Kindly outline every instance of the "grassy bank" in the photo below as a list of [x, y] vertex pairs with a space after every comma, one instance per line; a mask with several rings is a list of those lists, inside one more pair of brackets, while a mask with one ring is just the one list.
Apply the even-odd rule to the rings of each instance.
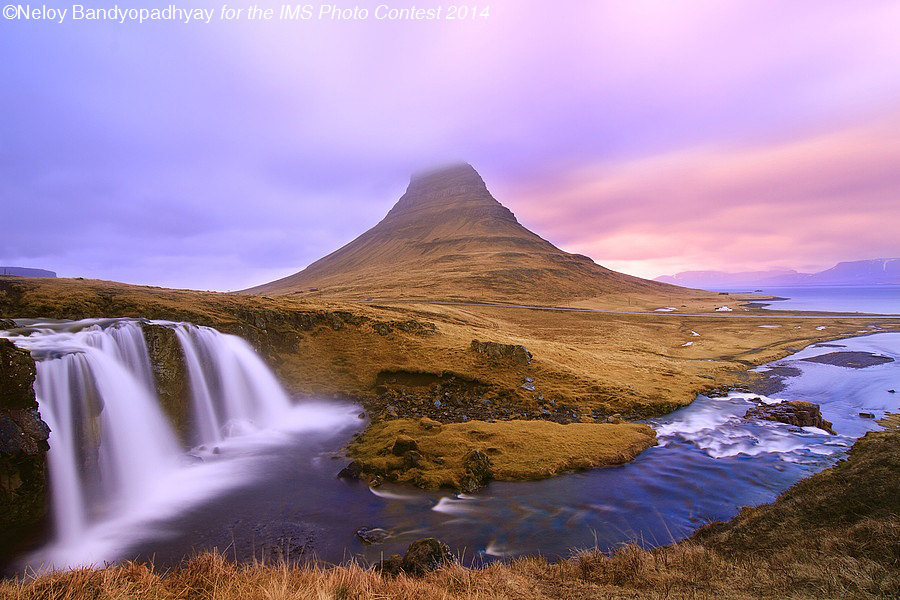
[[478, 479], [487, 478], [503, 481], [544, 479], [562, 473], [626, 463], [657, 442], [655, 433], [649, 426], [636, 424], [612, 424], [576, 423], [564, 425], [543, 421], [472, 422], [444, 424], [428, 419], [413, 421], [400, 419], [373, 424], [351, 447], [351, 456], [357, 459], [366, 473], [379, 476], [388, 481], [413, 484], [426, 489], [450, 488], [465, 489], [466, 474], [475, 471]]
[[709, 526], [687, 541], [650, 551], [627, 545], [610, 556], [594, 551], [575, 552], [572, 558], [554, 564], [535, 556], [475, 570], [449, 564], [419, 579], [405, 575], [390, 578], [358, 564], [331, 567], [278, 564], [237, 565], [216, 554], [200, 555], [165, 573], [146, 565], [132, 563], [100, 569], [88, 569], [39, 576], [26, 582], [0, 582], [0, 597], [20, 600], [93, 598], [100, 600], [125, 598], [255, 600], [324, 599], [520, 599], [525, 600], [587, 598], [896, 598], [900, 585], [900, 432], [894, 431], [870, 433], [855, 444], [847, 461], [797, 484], [771, 505], [745, 510], [731, 522]]

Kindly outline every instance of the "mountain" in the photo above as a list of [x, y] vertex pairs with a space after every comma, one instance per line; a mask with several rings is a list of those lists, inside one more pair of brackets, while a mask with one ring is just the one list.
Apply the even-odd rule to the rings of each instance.
[[685, 271], [672, 276], [662, 276], [654, 279], [661, 282], [704, 289], [720, 289], [738, 286], [756, 287], [823, 285], [867, 285], [900, 284], [900, 258], [880, 258], [867, 260], [841, 262], [827, 270], [811, 274], [788, 270], [779, 270], [733, 273], [718, 271]]
[[808, 280], [809, 284], [860, 285], [891, 284], [900, 284], [900, 258], [883, 258], [876, 259], [846, 262], [841, 262], [827, 270], [811, 275]]
[[697, 295], [686, 290], [630, 276], [604, 268], [585, 256], [564, 252], [521, 225], [512, 212], [492, 197], [481, 177], [471, 165], [461, 164], [411, 177], [407, 191], [379, 223], [348, 244], [295, 274], [245, 291], [260, 294], [298, 293], [348, 299], [388, 299], [479, 300], [547, 304], [625, 294], [661, 296]]
[[31, 268], [4, 266], [0, 266], [0, 276], [4, 275], [37, 278], [56, 278], [57, 276], [55, 272], [47, 270]]

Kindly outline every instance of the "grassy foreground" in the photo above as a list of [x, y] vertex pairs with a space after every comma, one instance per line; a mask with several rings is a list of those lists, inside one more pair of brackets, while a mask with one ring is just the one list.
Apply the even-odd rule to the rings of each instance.
[[131, 563], [99, 569], [87, 569], [43, 575], [29, 580], [0, 582], [0, 597], [19, 600], [134, 599], [203, 599], [278, 600], [301, 599], [465, 599], [676, 598], [896, 598], [900, 589], [900, 436], [895, 425], [892, 431], [866, 434], [852, 449], [848, 461], [795, 485], [771, 505], [745, 510], [731, 522], [709, 526], [687, 541], [650, 551], [626, 545], [610, 556], [594, 551], [575, 552], [570, 559], [553, 564], [539, 557], [523, 558], [481, 569], [468, 569], [453, 563], [417, 579], [406, 575], [388, 577], [357, 564], [330, 567], [277, 564], [236, 565], [218, 554], [203, 554], [170, 571], [158, 571], [148, 565]]

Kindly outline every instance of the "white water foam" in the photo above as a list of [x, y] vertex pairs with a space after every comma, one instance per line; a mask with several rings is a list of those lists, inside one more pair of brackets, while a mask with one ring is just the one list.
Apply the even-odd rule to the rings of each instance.
[[[894, 388], [900, 372], [900, 355], [896, 347], [897, 333], [877, 333], [866, 337], [842, 340], [842, 351], [866, 352], [875, 356], [890, 358], [892, 362], [859, 369], [810, 362], [803, 360], [835, 351], [831, 346], [810, 345], [789, 358], [753, 369], [759, 373], [777, 366], [791, 366], [815, 377], [788, 378], [786, 388], [776, 397], [747, 393], [731, 393], [727, 398], [709, 398], [700, 396], [693, 404], [650, 423], [657, 431], [660, 447], [678, 443], [690, 443], [713, 458], [770, 453], [787, 462], [814, 462], [816, 456], [830, 456], [842, 452], [858, 437], [880, 426], [858, 415], [862, 411], [881, 416], [897, 406], [888, 390]], [[823, 417], [832, 422], [837, 436], [814, 427], [799, 428], [780, 423], [743, 418], [748, 409], [757, 404], [774, 405], [787, 399], [811, 402], [821, 405]], [[827, 395], [822, 393], [822, 388], [830, 390]]]
[[475, 497], [469, 496], [458, 496], [454, 497], [442, 497], [432, 509], [434, 511], [451, 515], [461, 516], [476, 513], [478, 508], [474, 505]]
[[725, 398], [712, 398], [700, 397], [690, 406], [675, 413], [670, 417], [657, 420], [655, 427], [660, 447], [664, 447], [674, 443], [690, 443], [714, 458], [723, 458], [741, 455], [752, 456], [763, 454], [775, 454], [787, 462], [803, 462], [810, 455], [829, 456], [842, 451], [850, 442], [843, 436], [833, 436], [822, 430], [813, 427], [799, 428], [779, 423], [760, 420], [748, 420], [743, 417], [747, 410], [758, 403], [765, 404], [779, 404], [782, 399], [744, 393], [734, 393]]

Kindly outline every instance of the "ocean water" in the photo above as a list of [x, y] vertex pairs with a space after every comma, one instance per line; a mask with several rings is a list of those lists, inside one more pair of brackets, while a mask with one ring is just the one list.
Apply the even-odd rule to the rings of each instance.
[[[763, 294], [787, 298], [786, 300], [771, 301], [766, 308], [772, 310], [824, 311], [835, 312], [855, 312], [879, 314], [900, 314], [900, 285], [880, 285], [876, 286], [822, 286], [776, 287], [759, 288]], [[727, 291], [733, 293], [758, 291], [745, 289], [724, 289], [719, 291]]]

